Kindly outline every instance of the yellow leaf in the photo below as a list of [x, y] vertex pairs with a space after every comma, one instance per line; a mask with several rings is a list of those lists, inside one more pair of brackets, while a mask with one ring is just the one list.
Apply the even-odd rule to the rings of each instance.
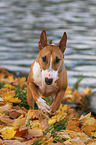
[[72, 88], [68, 88], [67, 87], [66, 92], [72, 92]]
[[14, 78], [13, 74], [9, 74], [7, 78], [5, 79], [8, 80], [11, 82], [15, 79]]
[[12, 89], [15, 89], [15, 86], [13, 86], [10, 84], [5, 84], [4, 87], [14, 90]]
[[57, 119], [55, 118], [50, 118], [52, 119], [48, 119], [48, 125], [52, 125], [52, 124], [56, 123]]
[[66, 113], [70, 107], [66, 105], [63, 106], [61, 103], [60, 106], [58, 110], [58, 111], [62, 111], [63, 112], [63, 116], [65, 111]]
[[62, 130], [59, 132], [57, 132], [57, 136], [61, 137], [59, 138], [64, 138], [66, 140], [70, 138], [72, 138], [79, 137], [80, 139], [85, 141], [86, 143], [88, 141], [88, 137], [85, 133], [79, 132], [68, 130]]
[[66, 129], [69, 130], [78, 131], [76, 132], [81, 132], [81, 129], [79, 127], [79, 122], [76, 120], [71, 120], [67, 121], [66, 125]]
[[12, 103], [17, 103], [21, 102], [20, 98], [19, 100], [17, 96], [15, 99], [14, 95], [15, 97], [15, 92], [13, 91], [8, 92], [8, 91], [5, 93], [4, 93], [3, 97], [5, 101], [8, 101]]
[[26, 115], [26, 124], [27, 122], [27, 121], [32, 119], [37, 118], [37, 116], [35, 112], [35, 110], [30, 110], [32, 109], [28, 110], [28, 113]]
[[25, 117], [24, 119], [23, 115], [22, 115], [16, 119], [13, 124], [14, 125], [12, 126], [17, 128], [23, 125], [24, 125], [25, 121]]
[[34, 127], [39, 127], [40, 125], [40, 121], [38, 120], [34, 120], [31, 122], [31, 126]]
[[87, 144], [90, 145], [96, 145], [96, 142], [91, 142], [91, 141]]
[[84, 140], [81, 140], [80, 137], [76, 137], [71, 140], [72, 145], [85, 145], [84, 142]]
[[78, 102], [82, 99], [82, 94], [76, 90], [73, 92], [73, 94], [75, 97], [75, 101]]
[[0, 130], [1, 136], [5, 139], [11, 139], [15, 136], [16, 132], [14, 128], [15, 127], [4, 127], [4, 128]]
[[4, 101], [3, 98], [0, 97], [0, 102], [3, 102]]
[[0, 95], [1, 95], [8, 91], [8, 88], [1, 88], [0, 91]]
[[95, 118], [93, 117], [88, 118], [85, 122], [85, 123], [89, 125], [94, 125], [96, 122]]
[[64, 100], [69, 101], [73, 101], [75, 98], [74, 94], [73, 96], [72, 88], [67, 88], [67, 89], [64, 96]]
[[12, 109], [12, 104], [10, 103], [8, 103], [2, 106], [0, 106], [0, 112], [4, 112]]
[[83, 93], [85, 96], [89, 96], [91, 93], [92, 92], [90, 88], [87, 87], [84, 91], [83, 89]]
[[89, 113], [88, 114], [84, 116], [85, 115], [81, 115], [80, 119], [78, 120], [81, 120], [89, 118], [91, 116], [91, 112]]
[[88, 135], [91, 136], [91, 132], [96, 130], [96, 127], [91, 126], [87, 124], [84, 124], [81, 128], [83, 131], [84, 132]]
[[20, 76], [17, 80], [17, 78], [15, 79], [18, 83], [18, 84], [20, 87], [21, 89], [26, 83], [26, 77], [22, 77], [21, 79]]
[[66, 140], [70, 138], [70, 132], [71, 132], [73, 131], [64, 130], [66, 131], [61, 131], [57, 133], [57, 135], [58, 137], [63, 139]]
[[96, 137], [96, 130], [95, 132], [91, 132], [91, 136], [94, 137]]
[[96, 122], [95, 118], [93, 117], [91, 117], [91, 111], [90, 113], [84, 116], [82, 114], [79, 120], [82, 120], [84, 125], [85, 122], [85, 124], [92, 125], [94, 126]]
[[48, 144], [52, 142], [54, 139], [55, 138], [51, 137], [43, 144]]
[[71, 142], [71, 138], [67, 139], [69, 140], [64, 141], [64, 145], [70, 145], [71, 144], [70, 140]]

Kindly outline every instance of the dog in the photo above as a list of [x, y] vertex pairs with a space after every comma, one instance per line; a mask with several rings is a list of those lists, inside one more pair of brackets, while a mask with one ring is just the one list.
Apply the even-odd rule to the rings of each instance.
[[[40, 35], [40, 39], [38, 44], [39, 46], [40, 53], [39, 55], [32, 64], [30, 70], [29, 75], [27, 81], [27, 101], [30, 108], [30, 109], [34, 109], [34, 103], [36, 102], [38, 106], [39, 109], [46, 113], [50, 114], [54, 114], [59, 107], [66, 90], [67, 86], [67, 72], [64, 65], [63, 60], [63, 54], [66, 48], [67, 36], [66, 32], [65, 31], [58, 45], [55, 45], [51, 44], [52, 42], [51, 40], [48, 45], [47, 40], [46, 32], [47, 31], [43, 30]], [[51, 106], [47, 105], [46, 102], [41, 96], [46, 97], [52, 96], [53, 99], [52, 104]]]

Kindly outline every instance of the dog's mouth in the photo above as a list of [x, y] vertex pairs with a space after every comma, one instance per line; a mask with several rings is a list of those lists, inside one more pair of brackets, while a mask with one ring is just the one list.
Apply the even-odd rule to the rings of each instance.
[[53, 69], [52, 71], [46, 70], [42, 70], [42, 80], [44, 84], [49, 85], [54, 85], [55, 81], [59, 78], [58, 75], [58, 71], [54, 71]]
[[53, 78], [49, 78], [47, 77], [45, 78], [45, 82], [47, 85], [51, 85], [53, 82]]

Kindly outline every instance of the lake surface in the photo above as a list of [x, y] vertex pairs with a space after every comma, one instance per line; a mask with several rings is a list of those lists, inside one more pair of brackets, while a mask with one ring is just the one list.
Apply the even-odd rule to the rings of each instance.
[[11, 71], [15, 71], [18, 75], [19, 73], [24, 74], [28, 74], [30, 67], [32, 63], [39, 53], [38, 43], [41, 31], [45, 28], [47, 32], [48, 40], [52, 39], [54, 44], [58, 44], [58, 43], [62, 36], [64, 31], [66, 31], [68, 36], [67, 48], [64, 55], [64, 63], [66, 67], [68, 74], [68, 84], [71, 88], [77, 81], [77, 80], [83, 76], [84, 78], [80, 83], [79, 89], [81, 92], [83, 88], [90, 87], [94, 91], [96, 91], [96, 0], [0, 0], [0, 66], [7, 69]]

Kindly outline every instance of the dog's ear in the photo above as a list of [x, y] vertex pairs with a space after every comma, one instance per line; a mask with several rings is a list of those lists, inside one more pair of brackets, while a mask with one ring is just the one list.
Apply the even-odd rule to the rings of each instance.
[[62, 52], [63, 54], [66, 48], [67, 36], [66, 32], [65, 31], [60, 41], [57, 46], [59, 47]]
[[39, 43], [38, 42], [39, 48], [40, 50], [44, 48], [47, 44], [47, 42], [46, 31], [44, 29], [41, 33]]

